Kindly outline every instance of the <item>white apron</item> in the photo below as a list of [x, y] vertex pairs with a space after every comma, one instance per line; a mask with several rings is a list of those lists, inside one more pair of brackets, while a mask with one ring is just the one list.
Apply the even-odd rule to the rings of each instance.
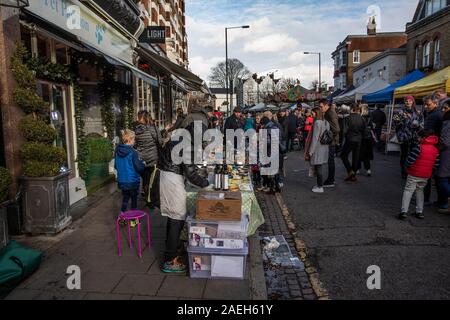
[[182, 221], [186, 220], [187, 214], [187, 194], [185, 188], [185, 180], [183, 176], [170, 172], [160, 170], [160, 198], [161, 212], [162, 216], [168, 217], [172, 219]]

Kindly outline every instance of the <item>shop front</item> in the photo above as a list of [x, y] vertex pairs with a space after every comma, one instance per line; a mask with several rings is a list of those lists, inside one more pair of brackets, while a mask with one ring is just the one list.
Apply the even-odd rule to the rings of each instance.
[[118, 143], [121, 129], [130, 128], [135, 116], [135, 106], [138, 90], [145, 87], [145, 93], [152, 103], [153, 93], [159, 90], [159, 80], [133, 66], [134, 48], [136, 41], [134, 35], [116, 23], [105, 21], [104, 16], [77, 0], [55, 1], [36, 0], [31, 2], [21, 15], [21, 38], [30, 55], [29, 67], [35, 71], [38, 81], [38, 93], [50, 106], [49, 116], [52, 126], [58, 131], [55, 145], [65, 148], [67, 155], [66, 167], [70, 170], [70, 204], [73, 204], [87, 196], [88, 192], [93, 192], [110, 179], [113, 172], [113, 146]]

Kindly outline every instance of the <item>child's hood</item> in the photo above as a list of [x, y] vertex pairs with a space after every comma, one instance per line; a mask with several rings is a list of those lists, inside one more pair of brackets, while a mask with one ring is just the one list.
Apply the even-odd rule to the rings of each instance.
[[122, 158], [124, 158], [128, 156], [129, 154], [133, 152], [133, 150], [132, 146], [123, 144], [117, 147], [117, 151], [116, 151], [118, 156]]
[[422, 140], [422, 144], [435, 145], [437, 145], [439, 141], [439, 137], [434, 135], [427, 137]]

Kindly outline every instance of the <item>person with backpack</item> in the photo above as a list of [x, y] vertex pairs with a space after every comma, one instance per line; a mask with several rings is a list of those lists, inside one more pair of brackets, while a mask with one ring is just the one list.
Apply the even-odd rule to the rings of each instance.
[[334, 108], [331, 107], [326, 99], [322, 99], [319, 103], [319, 105], [324, 115], [324, 119], [329, 123], [331, 130], [333, 134], [333, 140], [329, 147], [328, 173], [328, 177], [324, 183], [324, 187], [329, 188], [335, 187], [335, 163], [336, 147], [339, 143], [339, 136], [340, 132], [339, 121], [338, 116]]
[[328, 163], [329, 157], [329, 146], [331, 145], [333, 138], [332, 133], [330, 130], [330, 125], [324, 118], [324, 114], [320, 108], [314, 108], [313, 111], [315, 118], [311, 134], [309, 138], [310, 139], [309, 146], [305, 154], [306, 158], [314, 169], [317, 179], [317, 185], [312, 190], [313, 193], [324, 193], [323, 182], [323, 175], [322, 171], [323, 165]]
[[[354, 105], [351, 109], [351, 113], [348, 119], [348, 125], [347, 130], [345, 134], [345, 141], [341, 155], [341, 158], [347, 171], [347, 178], [344, 180], [347, 182], [357, 182], [356, 173], [358, 169], [361, 146], [365, 130], [365, 124], [363, 119], [361, 115], [361, 109], [358, 105]], [[352, 156], [352, 163], [350, 163], [348, 158], [351, 152]]]

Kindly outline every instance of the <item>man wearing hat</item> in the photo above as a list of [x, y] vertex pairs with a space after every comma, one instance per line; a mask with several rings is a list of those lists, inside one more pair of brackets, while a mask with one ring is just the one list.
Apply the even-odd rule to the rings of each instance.
[[229, 129], [236, 130], [245, 128], [241, 117], [242, 115], [242, 108], [238, 107], [236, 107], [233, 111], [233, 115], [232, 115], [226, 120], [224, 128], [225, 132]]

